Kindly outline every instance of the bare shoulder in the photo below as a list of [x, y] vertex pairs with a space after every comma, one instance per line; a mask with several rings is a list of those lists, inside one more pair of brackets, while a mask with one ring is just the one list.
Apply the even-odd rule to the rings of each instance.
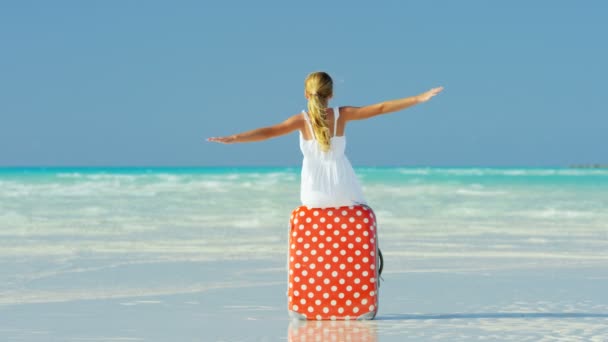
[[360, 109], [360, 107], [350, 106], [341, 106], [340, 108], [339, 106], [340, 119], [347, 121], [354, 120], [355, 117], [356, 119], [357, 114]]
[[302, 114], [303, 113], [299, 113], [290, 116], [281, 123], [279, 125], [287, 128], [291, 130], [301, 129], [306, 126], [305, 125], [305, 119]]

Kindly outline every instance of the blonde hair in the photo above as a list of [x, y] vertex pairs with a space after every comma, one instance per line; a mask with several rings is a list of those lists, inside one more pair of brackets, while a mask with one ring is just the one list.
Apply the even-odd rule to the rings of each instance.
[[333, 81], [327, 73], [323, 72], [313, 72], [306, 77], [305, 84], [305, 92], [308, 97], [308, 112], [310, 116], [315, 137], [320, 146], [322, 151], [328, 151], [330, 148], [330, 144], [331, 134], [326, 119], [327, 115], [326, 110], [328, 107], [329, 98], [333, 97]]

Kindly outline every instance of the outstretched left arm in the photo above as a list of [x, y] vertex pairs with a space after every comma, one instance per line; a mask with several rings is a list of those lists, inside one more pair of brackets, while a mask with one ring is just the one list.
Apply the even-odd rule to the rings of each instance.
[[227, 144], [234, 143], [254, 142], [261, 141], [280, 136], [290, 133], [301, 128], [303, 124], [301, 114], [297, 114], [278, 124], [272, 126], [264, 127], [240, 133], [228, 136], [207, 138], [207, 141]]

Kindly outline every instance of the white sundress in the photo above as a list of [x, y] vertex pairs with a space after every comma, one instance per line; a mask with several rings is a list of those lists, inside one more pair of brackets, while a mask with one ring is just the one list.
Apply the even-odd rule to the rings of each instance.
[[339, 107], [334, 107], [334, 132], [330, 142], [330, 149], [326, 152], [322, 151], [314, 136], [313, 128], [307, 113], [303, 110], [303, 115], [311, 132], [312, 140], [305, 140], [300, 132], [300, 146], [303, 156], [301, 175], [301, 203], [310, 208], [319, 208], [349, 206], [357, 204], [366, 204], [362, 189], [352, 166], [345, 154], [346, 140], [345, 136], [336, 136], [337, 122], [339, 115]]

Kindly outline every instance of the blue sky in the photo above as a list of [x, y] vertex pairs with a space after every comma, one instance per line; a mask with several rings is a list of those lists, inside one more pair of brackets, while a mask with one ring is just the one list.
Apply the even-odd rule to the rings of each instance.
[[0, 166], [127, 166], [300, 165], [297, 133], [262, 143], [229, 145], [210, 144], [204, 139], [277, 123], [305, 108], [303, 80], [310, 71], [323, 70], [331, 74], [336, 82], [334, 105], [362, 105], [418, 93], [442, 84], [446, 91], [428, 103], [405, 111], [349, 125], [347, 153], [354, 165], [471, 166], [564, 166], [581, 163], [607, 163], [608, 111], [605, 103], [608, 51], [608, 3], [600, 1], [395, 1], [295, 1], [59, 1], [0, 1]]

